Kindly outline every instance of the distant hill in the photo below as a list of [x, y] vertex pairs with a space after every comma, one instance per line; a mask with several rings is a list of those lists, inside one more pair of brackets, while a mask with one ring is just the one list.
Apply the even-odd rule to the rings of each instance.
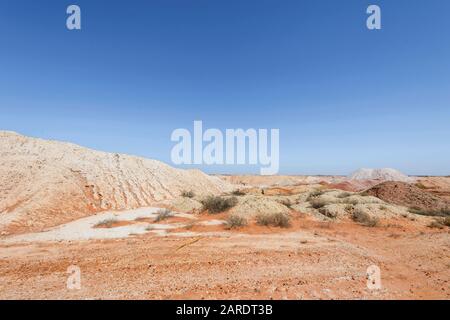
[[352, 180], [374, 180], [391, 181], [412, 182], [415, 180], [397, 170], [389, 168], [377, 169], [368, 169], [364, 168], [358, 170], [351, 174], [348, 178]]

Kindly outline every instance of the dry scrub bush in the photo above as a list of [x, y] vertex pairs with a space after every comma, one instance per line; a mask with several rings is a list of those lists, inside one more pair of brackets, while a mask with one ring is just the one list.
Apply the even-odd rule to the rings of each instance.
[[446, 217], [450, 217], [450, 208], [445, 208], [438, 210], [425, 210], [420, 208], [414, 207], [408, 209], [409, 212], [414, 214], [426, 216], [431, 216]]
[[426, 186], [419, 182], [420, 183], [416, 183], [415, 185], [416, 187], [424, 190], [428, 189]]
[[445, 226], [450, 227], [450, 217], [445, 217], [445, 218], [438, 220], [432, 221], [428, 226], [428, 227], [433, 228], [443, 229]]
[[342, 192], [344, 193], [341, 193], [336, 197], [340, 199], [346, 198], [351, 196], [351, 193], [347, 192]]
[[433, 228], [442, 229], [444, 228], [444, 225], [438, 221], [432, 221], [428, 226], [429, 228]]
[[442, 224], [448, 227], [450, 227], [450, 217], [447, 217], [443, 219]]
[[157, 215], [155, 219], [155, 222], [159, 222], [169, 218], [173, 216], [173, 214], [170, 210], [166, 209], [161, 209], [157, 211]]
[[343, 201], [343, 203], [354, 205], [360, 204], [358, 203], [360, 202], [356, 199], [349, 199], [345, 198]]
[[226, 198], [218, 196], [210, 196], [203, 200], [202, 202], [204, 211], [207, 211], [212, 214], [217, 213], [223, 212], [235, 206], [238, 202], [237, 198], [236, 197]]
[[183, 196], [181, 197], [189, 198], [193, 198], [195, 197], [195, 193], [192, 191], [183, 191], [181, 195]]
[[230, 229], [242, 227], [247, 225], [248, 224], [247, 219], [239, 215], [233, 214], [228, 217], [226, 221], [226, 226]]
[[334, 211], [329, 210], [328, 208], [322, 207], [323, 208], [319, 208], [319, 212], [323, 215], [329, 218], [335, 219], [337, 217], [337, 213]]
[[276, 227], [287, 228], [291, 226], [291, 220], [290, 216], [284, 213], [278, 212], [277, 213], [265, 214], [258, 214], [256, 217], [257, 224], [264, 226], [272, 226]]
[[316, 190], [312, 192], [308, 195], [307, 201], [310, 201], [319, 196], [324, 194], [325, 192], [322, 190]]
[[234, 190], [232, 193], [232, 195], [237, 196], [243, 196], [247, 194], [243, 192], [240, 190]]
[[291, 209], [292, 205], [292, 202], [288, 199], [284, 199], [279, 202], [288, 208]]
[[352, 220], [362, 225], [369, 227], [373, 227], [377, 226], [379, 222], [377, 218], [374, 218], [370, 217], [370, 215], [363, 211], [359, 209], [356, 209], [352, 214]]
[[111, 228], [117, 221], [118, 223], [117, 219], [111, 218], [110, 219], [106, 219], [97, 223], [94, 227], [99, 228]]
[[352, 213], [355, 208], [354, 207], [352, 204], [347, 204], [349, 205], [346, 205], [344, 209], [349, 213]]
[[320, 199], [313, 199], [309, 201], [311, 205], [314, 209], [319, 209], [329, 204], [327, 201]]

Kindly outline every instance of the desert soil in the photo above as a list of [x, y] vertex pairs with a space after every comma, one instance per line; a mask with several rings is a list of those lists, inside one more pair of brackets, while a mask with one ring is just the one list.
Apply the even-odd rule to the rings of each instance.
[[[314, 221], [305, 216], [299, 216], [294, 219], [292, 228], [284, 229], [251, 225], [238, 231], [231, 231], [217, 225], [189, 228], [190, 236], [178, 236], [182, 230], [173, 230], [173, 234], [162, 236], [150, 233], [117, 239], [62, 241], [57, 242], [41, 241], [10, 243], [0, 242], [0, 298], [5, 299], [450, 299], [450, 239], [448, 230], [432, 229], [409, 224], [399, 220], [390, 223], [386, 221], [378, 228], [369, 228], [350, 222], [335, 223]], [[370, 265], [377, 265], [381, 270], [381, 290], [368, 290], [366, 283], [366, 271]], [[81, 269], [81, 290], [67, 290], [68, 268], [73, 264]]]

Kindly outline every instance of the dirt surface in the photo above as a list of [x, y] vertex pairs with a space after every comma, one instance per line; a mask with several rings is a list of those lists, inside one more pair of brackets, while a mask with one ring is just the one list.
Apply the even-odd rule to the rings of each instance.
[[[225, 236], [209, 236], [205, 233], [191, 237], [168, 236], [164, 237], [147, 234], [125, 239], [61, 242], [39, 242], [24, 244], [0, 244], [0, 298], [7, 299], [230, 299], [450, 299], [450, 239], [448, 230], [438, 230], [412, 225], [402, 220], [389, 222], [385, 220], [383, 226], [376, 228], [363, 227], [352, 222], [340, 223], [317, 222], [303, 217], [297, 217], [292, 228], [285, 229], [251, 226], [238, 231], [230, 231], [213, 225], [210, 229], [204, 227], [203, 231], [223, 229]], [[369, 290], [366, 284], [366, 271], [370, 265], [377, 265], [381, 271], [381, 290]], [[68, 268], [73, 265], [79, 267], [81, 272], [81, 288], [77, 290], [67, 290]]]
[[450, 202], [438, 196], [432, 194], [414, 185], [402, 182], [383, 182], [365, 191], [365, 194], [374, 196], [386, 202], [413, 208], [417, 208], [425, 210], [438, 210], [450, 208]]

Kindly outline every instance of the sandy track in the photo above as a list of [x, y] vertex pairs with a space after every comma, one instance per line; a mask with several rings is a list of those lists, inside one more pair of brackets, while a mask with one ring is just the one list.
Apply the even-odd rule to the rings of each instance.
[[[82, 240], [105, 239], [127, 238], [132, 235], [138, 235], [148, 233], [155, 233], [161, 235], [166, 235], [165, 230], [182, 227], [184, 224], [180, 223], [170, 224], [160, 223], [138, 222], [139, 219], [155, 220], [159, 208], [148, 207], [133, 210], [129, 210], [122, 212], [106, 212], [73, 221], [50, 229], [42, 232], [15, 235], [4, 238], [1, 242], [8, 243], [46, 241], [65, 241]], [[97, 224], [110, 219], [122, 222], [133, 222], [133, 223], [113, 228], [95, 228]], [[194, 215], [181, 213], [173, 213], [174, 217], [179, 217], [191, 220], [195, 219]]]

